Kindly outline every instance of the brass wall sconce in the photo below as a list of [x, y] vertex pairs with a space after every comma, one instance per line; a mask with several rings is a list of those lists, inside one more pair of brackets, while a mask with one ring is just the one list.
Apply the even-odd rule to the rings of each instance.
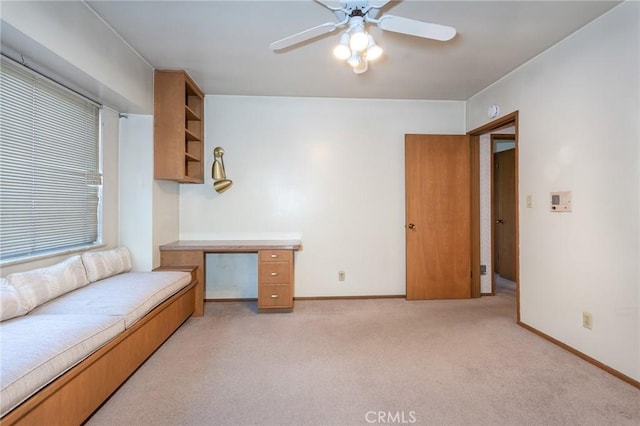
[[226, 176], [223, 158], [224, 152], [223, 148], [217, 146], [214, 150], [214, 161], [212, 167], [212, 177], [214, 181], [213, 186], [216, 192], [221, 194], [231, 187], [233, 182], [225, 177]]

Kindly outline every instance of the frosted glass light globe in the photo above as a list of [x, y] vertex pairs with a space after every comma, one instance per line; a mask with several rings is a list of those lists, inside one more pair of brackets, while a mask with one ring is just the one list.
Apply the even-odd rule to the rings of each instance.
[[344, 60], [348, 59], [351, 55], [351, 50], [348, 45], [341, 44], [339, 44], [334, 48], [333, 53], [334, 55], [337, 59]]
[[379, 58], [382, 54], [383, 53], [383, 49], [379, 46], [376, 44], [372, 44], [367, 50], [366, 55], [366, 59], [369, 60], [375, 60]]
[[333, 53], [335, 57], [341, 60], [347, 60], [351, 55], [351, 50], [349, 46], [349, 41], [350, 37], [349, 33], [345, 31], [342, 34], [340, 38], [339, 44], [334, 48]]
[[349, 42], [351, 49], [358, 51], [363, 51], [368, 47], [369, 43], [369, 39], [368, 34], [364, 31], [362, 27], [356, 28], [352, 33]]
[[365, 60], [361, 60], [360, 63], [352, 68], [354, 73], [357, 74], [361, 74], [367, 71], [368, 67], [368, 62]]

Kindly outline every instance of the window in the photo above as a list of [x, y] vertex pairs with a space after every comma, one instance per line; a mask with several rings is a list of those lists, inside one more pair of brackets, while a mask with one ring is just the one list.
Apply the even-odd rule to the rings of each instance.
[[100, 106], [77, 94], [3, 57], [0, 72], [0, 262], [5, 263], [88, 247], [101, 243], [101, 211], [102, 177], [100, 163]]

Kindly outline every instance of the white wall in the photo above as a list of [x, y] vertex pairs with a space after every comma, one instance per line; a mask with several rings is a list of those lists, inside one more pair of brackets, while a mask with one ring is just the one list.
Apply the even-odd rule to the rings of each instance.
[[137, 271], [148, 271], [160, 265], [160, 260], [158, 246], [178, 239], [179, 196], [178, 183], [166, 181], [157, 181], [153, 179], [154, 154], [153, 139], [153, 117], [145, 115], [130, 115], [120, 120], [120, 195], [121, 199], [119, 244], [128, 247], [131, 252], [133, 261], [133, 269]]
[[[547, 334], [635, 379], [640, 381], [640, 208], [640, 118], [639, 95], [640, 55], [639, 2], [625, 2], [472, 98], [467, 102], [467, 129], [473, 129], [486, 122], [486, 111], [489, 105], [497, 103], [504, 112], [519, 111], [520, 303], [521, 321]], [[549, 213], [548, 204], [549, 192], [560, 190], [573, 190], [573, 213]], [[582, 311], [593, 314], [593, 331], [582, 328]], [[532, 195], [533, 208], [526, 208], [526, 195]]]
[[153, 110], [153, 68], [134, 51], [82, 1], [55, 2], [10, 1], [2, 3], [2, 22], [0, 26], [3, 52], [17, 59], [24, 59], [34, 67], [44, 66], [50, 72], [55, 73], [58, 80], [120, 111], [151, 114]]
[[495, 148], [493, 152], [497, 153], [510, 150], [511, 149], [515, 149], [515, 141], [501, 140], [497, 140], [499, 141], [495, 141]]
[[[153, 213], [152, 218], [153, 222], [151, 248], [152, 246], [152, 260], [151, 269], [160, 266], [160, 255], [159, 246], [165, 244], [179, 240], [179, 205], [180, 201], [179, 194], [179, 188], [180, 184], [171, 181], [153, 180]], [[153, 164], [153, 156], [151, 160]]]
[[102, 158], [103, 180], [103, 198], [102, 202], [103, 206], [102, 240], [109, 247], [114, 247], [118, 245], [119, 231], [119, 224], [118, 220], [120, 208], [120, 201], [119, 186], [120, 182], [119, 169], [119, 143], [118, 139], [119, 127], [119, 117], [117, 112], [109, 108], [104, 108], [102, 112]]
[[120, 194], [121, 200], [120, 219], [120, 244], [127, 247], [131, 251], [133, 262], [133, 269], [137, 271], [151, 270], [153, 263], [153, 252], [151, 247], [153, 236], [153, 146], [152, 142], [153, 134], [153, 116], [130, 115], [120, 119]]
[[[206, 185], [182, 185], [180, 189], [180, 239], [197, 239], [302, 234], [303, 250], [296, 255], [295, 296], [400, 295], [405, 294], [404, 133], [464, 133], [464, 102], [363, 100], [308, 98], [206, 96]], [[210, 170], [214, 146], [223, 146], [227, 176], [234, 181], [234, 187], [218, 196], [211, 187]], [[208, 281], [207, 297], [247, 297], [255, 283], [235, 277], [219, 294]], [[339, 270], [346, 271], [346, 281], [338, 282]], [[215, 275], [210, 268], [206, 276]]]

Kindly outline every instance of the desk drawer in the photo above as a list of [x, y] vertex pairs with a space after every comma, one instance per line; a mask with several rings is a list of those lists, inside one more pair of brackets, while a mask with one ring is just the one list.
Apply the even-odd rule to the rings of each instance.
[[259, 253], [259, 261], [264, 262], [291, 262], [293, 254], [291, 250], [261, 250]]
[[265, 262], [260, 264], [260, 275], [259, 279], [260, 283], [285, 284], [289, 284], [291, 281], [291, 264], [288, 262]]
[[261, 285], [259, 288], [258, 308], [291, 308], [293, 305], [291, 290], [291, 286], [287, 284], [277, 285]]

